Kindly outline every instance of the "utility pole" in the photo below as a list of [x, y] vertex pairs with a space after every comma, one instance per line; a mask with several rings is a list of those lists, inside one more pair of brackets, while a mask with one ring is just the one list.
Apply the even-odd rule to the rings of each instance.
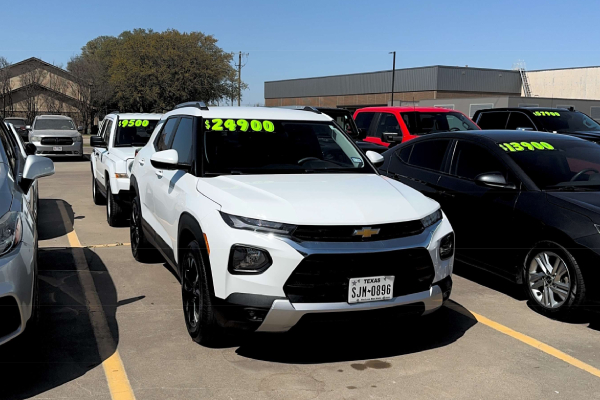
[[241, 78], [242, 58], [242, 54], [240, 50], [239, 55], [238, 74], [238, 107], [240, 107], [241, 103]]
[[395, 71], [396, 55], [396, 51], [394, 51], [387, 54], [393, 54], [393, 63], [392, 78], [391, 97], [391, 106], [394, 106], [394, 93], [395, 75]]

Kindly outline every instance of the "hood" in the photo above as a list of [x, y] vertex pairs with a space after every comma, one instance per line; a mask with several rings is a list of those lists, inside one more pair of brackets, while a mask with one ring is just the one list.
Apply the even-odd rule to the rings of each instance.
[[308, 174], [302, 175], [282, 174], [280, 175], [231, 175], [199, 179], [197, 188], [203, 194], [220, 205], [223, 212], [246, 217], [299, 225], [371, 225], [420, 219], [434, 212], [439, 206], [436, 202], [407, 186], [387, 178], [373, 174]]
[[137, 147], [113, 147], [109, 150], [111, 155], [120, 159], [125, 160], [136, 157], [135, 156], [135, 152]]
[[33, 136], [50, 137], [76, 137], [81, 135], [82, 134], [75, 130], [33, 130], [29, 133]]
[[7, 178], [8, 173], [6, 164], [0, 162], [0, 217], [4, 215], [8, 211], [9, 211], [12, 203], [13, 197], [12, 191], [10, 187], [10, 183]]
[[600, 132], [598, 131], [570, 131], [568, 132], [559, 132], [562, 134], [578, 137], [583, 139], [592, 141], [597, 142], [595, 141], [600, 141]]
[[547, 192], [548, 200], [549, 202], [559, 206], [579, 213], [588, 216], [596, 223], [600, 222], [600, 192]]

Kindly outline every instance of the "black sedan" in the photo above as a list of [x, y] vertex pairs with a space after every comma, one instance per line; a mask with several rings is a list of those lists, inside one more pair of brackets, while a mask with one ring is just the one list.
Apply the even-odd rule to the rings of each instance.
[[522, 284], [540, 311], [549, 315], [565, 314], [582, 304], [599, 300], [600, 294], [593, 286], [600, 276], [600, 145], [574, 137], [539, 132], [517, 131], [472, 131], [443, 133], [424, 136], [402, 144], [384, 153], [385, 161], [379, 171], [416, 189], [439, 202], [452, 224], [456, 234], [456, 257], [460, 260]]

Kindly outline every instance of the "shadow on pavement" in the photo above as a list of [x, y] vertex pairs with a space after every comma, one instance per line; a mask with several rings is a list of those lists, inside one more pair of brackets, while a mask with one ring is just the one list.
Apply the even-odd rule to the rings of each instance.
[[[272, 362], [302, 364], [313, 364], [348, 361], [368, 360], [391, 357], [420, 352], [449, 345], [462, 337], [466, 331], [477, 323], [474, 317], [465, 309], [453, 302], [452, 308], [444, 307], [430, 315], [422, 317], [399, 318], [395, 324], [387, 320], [373, 320], [350, 324], [346, 323], [331, 325], [301, 325], [287, 333], [279, 334], [257, 334], [251, 337], [236, 351], [240, 356]], [[357, 365], [357, 369], [362, 368], [362, 364]]]
[[[39, 199], [38, 220], [38, 236], [39, 240], [46, 240], [64, 236], [73, 230], [74, 216], [73, 210], [70, 204], [60, 199]], [[64, 206], [69, 220], [64, 222], [61, 210]]]

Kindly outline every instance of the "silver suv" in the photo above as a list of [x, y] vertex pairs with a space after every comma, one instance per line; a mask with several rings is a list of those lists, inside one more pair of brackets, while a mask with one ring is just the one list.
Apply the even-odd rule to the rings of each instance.
[[58, 115], [40, 115], [35, 118], [32, 128], [29, 134], [29, 141], [33, 143], [37, 148], [36, 154], [46, 156], [62, 156], [83, 158], [83, 142], [81, 133], [79, 132], [82, 128], [77, 129], [73, 121], [70, 117]]

